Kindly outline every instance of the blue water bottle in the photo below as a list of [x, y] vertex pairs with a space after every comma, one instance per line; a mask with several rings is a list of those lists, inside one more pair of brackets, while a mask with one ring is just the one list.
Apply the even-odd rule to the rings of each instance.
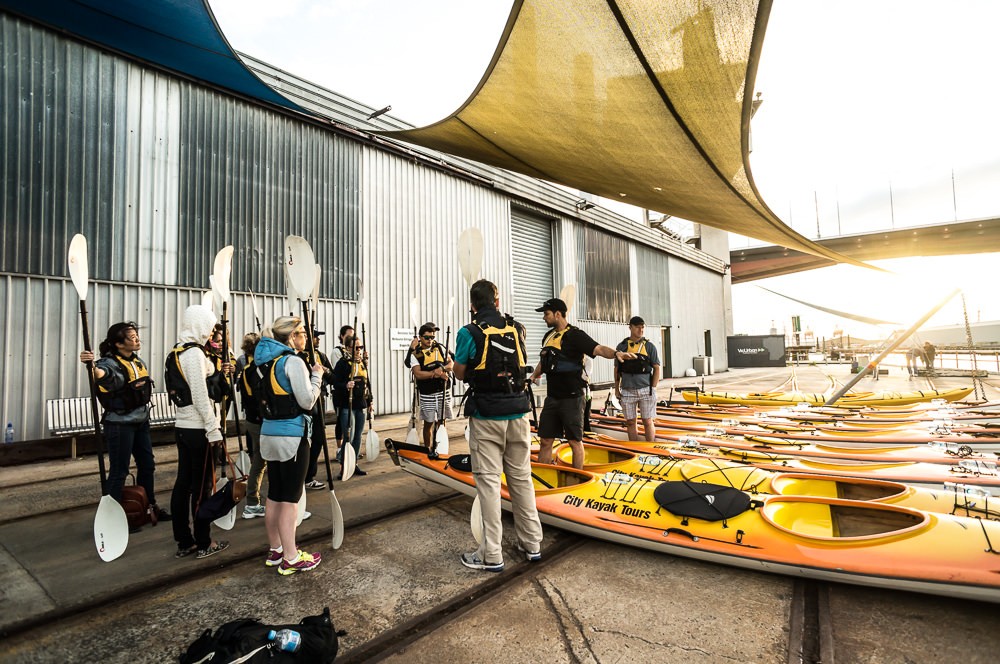
[[12, 422], [8, 422], [6, 427], [4, 440], [5, 444], [14, 443], [14, 428]]
[[271, 629], [268, 634], [268, 639], [274, 643], [278, 649], [284, 652], [297, 652], [301, 645], [301, 636], [297, 631], [286, 629], [276, 631]]

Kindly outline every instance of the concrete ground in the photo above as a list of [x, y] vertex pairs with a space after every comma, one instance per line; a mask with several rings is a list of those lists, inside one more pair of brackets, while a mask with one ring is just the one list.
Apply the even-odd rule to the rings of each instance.
[[[300, 538], [325, 557], [316, 571], [285, 578], [262, 565], [266, 542], [262, 520], [238, 521], [233, 531], [212, 533], [233, 542], [231, 548], [207, 560], [177, 559], [168, 523], [132, 535], [125, 555], [107, 564], [93, 551], [92, 522], [99, 496], [96, 461], [92, 457], [0, 469], [0, 625], [2, 662], [170, 662], [204, 630], [239, 617], [255, 617], [269, 623], [294, 622], [329, 605], [336, 627], [345, 629], [339, 661], [462, 662], [526, 661], [581, 662], [798, 662], [804, 655], [787, 652], [794, 640], [789, 618], [796, 590], [796, 579], [706, 564], [591, 540], [547, 527], [543, 563], [532, 566], [515, 557], [511, 527], [505, 530], [506, 571], [498, 575], [468, 570], [458, 563], [458, 554], [475, 547], [467, 524], [471, 500], [402, 472], [382, 453], [374, 463], [361, 462], [371, 475], [334, 484], [349, 529], [342, 549], [330, 548], [330, 491], [308, 492], [310, 519], [300, 527]], [[832, 584], [821, 603], [837, 660], [847, 662], [994, 662], [1000, 647], [1000, 606]], [[824, 391], [830, 374], [845, 382], [850, 376], [845, 365], [802, 366], [772, 369], [744, 369], [703, 377], [706, 390], [759, 391], [774, 389], [793, 376], [802, 391]], [[932, 387], [926, 379], [910, 380], [898, 368], [876, 381], [864, 378], [857, 388], [906, 390]], [[157, 489], [164, 505], [175, 474], [174, 451], [157, 447]], [[381, 437], [405, 438], [408, 415], [377, 418]], [[453, 453], [466, 449], [460, 421], [449, 424]], [[701, 385], [702, 378], [665, 380], [659, 394], [666, 399], [673, 386]], [[935, 378], [934, 386], [944, 388], [966, 384], [967, 378]], [[1000, 400], [1000, 392], [989, 386], [988, 400]]]

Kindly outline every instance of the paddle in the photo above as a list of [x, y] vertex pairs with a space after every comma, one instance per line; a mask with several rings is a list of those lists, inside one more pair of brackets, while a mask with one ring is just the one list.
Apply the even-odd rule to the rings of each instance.
[[[380, 451], [380, 439], [373, 427], [373, 410], [370, 404], [367, 411], [368, 430], [366, 436], [366, 452], [365, 457], [368, 462], [373, 462], [377, 457]], [[364, 363], [368, 380], [367, 387], [369, 396], [373, 396], [371, 378], [371, 371], [366, 361]], [[364, 321], [361, 325], [362, 332], [363, 346], [367, 351], [366, 331]]]
[[[285, 240], [284, 264], [289, 299], [302, 301], [305, 305], [312, 291], [316, 290], [318, 295], [319, 272], [312, 249], [308, 242], [300, 236], [290, 235]], [[324, 450], [331, 501], [332, 543], [334, 548], [338, 548], [342, 544], [344, 528], [342, 511], [334, 490], [327, 443], [324, 438]], [[298, 505], [297, 527], [301, 522], [305, 511], [306, 501], [304, 489]], [[313, 352], [311, 328], [308, 327], [308, 320], [304, 320]]]
[[260, 318], [259, 311], [255, 296], [253, 292], [249, 291], [250, 295], [256, 328], [259, 335], [262, 331], [261, 319]]
[[567, 316], [575, 303], [576, 291], [576, 284], [567, 284], [561, 289], [559, 297], [561, 299], [567, 304]]
[[[448, 387], [448, 376], [446, 371], [441, 397], [439, 418], [435, 435], [434, 453], [449, 455], [449, 437], [445, 426], [446, 416], [445, 418], [446, 395]], [[451, 327], [449, 322], [447, 327], [443, 361], [446, 367], [449, 358], [449, 354]], [[447, 320], [451, 320], [454, 303], [454, 297], [452, 297], [449, 304], [448, 316]]]
[[[411, 371], [411, 383], [413, 391], [411, 406], [411, 415], [408, 432], [405, 441], [409, 445], [419, 445], [418, 436], [416, 429], [416, 409], [418, 401], [418, 394], [416, 386], [416, 382]], [[414, 327], [414, 338], [417, 337], [419, 324], [418, 320], [418, 299], [415, 297], [411, 299], [410, 308], [410, 319]]]
[[470, 525], [474, 539], [478, 544], [482, 544], [483, 540], [483, 534], [484, 526], [480, 500], [478, 494], [474, 498], [470, 513]]
[[[96, 392], [96, 380], [94, 374], [94, 362], [87, 362], [87, 370], [94, 432], [98, 445], [98, 460], [102, 495], [94, 521], [94, 539], [97, 550], [102, 560], [109, 562], [121, 556], [127, 547], [129, 537], [127, 517], [121, 505], [108, 494], [106, 470], [104, 460], [105, 444], [100, 425], [100, 416], [97, 405]], [[86, 238], [81, 234], [76, 234], [71, 241], [68, 252], [68, 266], [71, 278], [79, 296], [84, 348], [88, 352], [92, 351], [86, 305], [89, 281], [89, 273]]]

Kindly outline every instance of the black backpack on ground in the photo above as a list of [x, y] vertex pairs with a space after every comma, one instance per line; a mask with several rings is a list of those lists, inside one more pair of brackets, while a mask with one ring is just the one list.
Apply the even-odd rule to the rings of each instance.
[[[299, 624], [266, 625], [254, 619], [242, 619], [226, 623], [214, 631], [207, 629], [191, 644], [180, 658], [180, 664], [230, 664], [234, 662], [244, 662], [251, 664], [265, 662], [276, 664], [299, 662], [330, 664], [335, 660], [339, 646], [339, 637], [346, 634], [344, 630], [336, 631], [330, 617], [329, 608], [325, 608], [321, 615], [304, 617]], [[268, 634], [271, 630], [276, 630], [289, 629], [298, 632], [301, 637], [301, 645], [297, 652], [282, 652], [277, 646], [269, 647]]]

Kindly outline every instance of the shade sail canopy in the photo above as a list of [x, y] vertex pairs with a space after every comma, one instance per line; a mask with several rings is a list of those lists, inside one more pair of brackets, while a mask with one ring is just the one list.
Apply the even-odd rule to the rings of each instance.
[[761, 289], [778, 296], [804, 305], [814, 309], [840, 317], [872, 325], [898, 325], [898, 322], [885, 320], [826, 307], [818, 304], [799, 299], [759, 286], [757, 287]]
[[0, 9], [21, 15], [67, 33], [177, 72], [264, 102], [303, 112], [303, 109], [276, 92], [251, 73], [234, 52], [221, 32], [205, 0], [0, 0]]
[[860, 263], [814, 243], [784, 225], [759, 197], [748, 168], [749, 132], [754, 76], [770, 5], [769, 0], [634, 0], [600, 1], [517, 0], [490, 66], [470, 99], [450, 117], [424, 128], [388, 133], [393, 137], [711, 226], [843, 262]]

